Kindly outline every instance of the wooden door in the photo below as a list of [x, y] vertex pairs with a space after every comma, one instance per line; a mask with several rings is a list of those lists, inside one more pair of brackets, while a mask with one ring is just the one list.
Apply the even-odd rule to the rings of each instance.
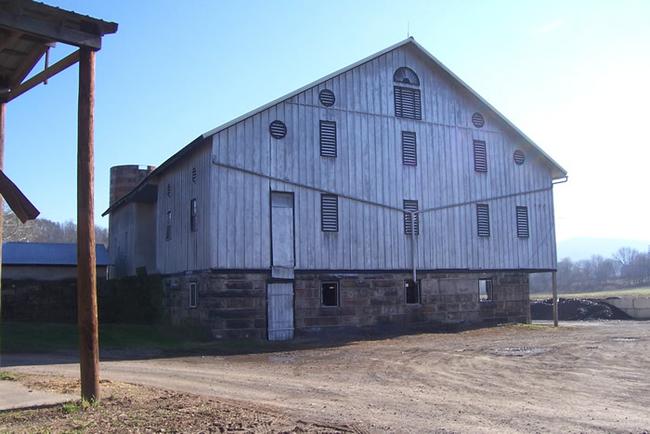
[[267, 286], [267, 324], [268, 340], [272, 341], [289, 340], [293, 338], [294, 328], [294, 291], [293, 282], [284, 282], [282, 283], [269, 283]]
[[272, 278], [293, 279], [294, 261], [294, 225], [293, 194], [285, 192], [271, 192], [271, 234], [272, 256]]

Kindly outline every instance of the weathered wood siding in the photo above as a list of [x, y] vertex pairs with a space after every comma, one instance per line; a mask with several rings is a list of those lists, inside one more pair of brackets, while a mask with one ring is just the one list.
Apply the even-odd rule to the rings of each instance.
[[112, 266], [111, 277], [118, 277], [136, 274], [136, 268], [145, 267], [148, 272], [156, 272], [155, 255], [155, 205], [146, 203], [129, 203], [111, 213], [109, 223], [110, 230], [109, 249], [109, 256]]
[[[491, 234], [489, 238], [477, 238], [475, 202], [492, 197], [552, 187], [550, 172], [536, 153], [443, 72], [408, 46], [404, 46], [332, 79], [213, 135], [213, 155], [219, 162], [303, 184], [400, 208], [404, 199], [419, 200], [419, 210], [465, 202], [469, 205], [421, 214], [417, 264], [420, 269], [547, 269], [556, 267], [552, 190], [487, 202], [490, 206]], [[410, 239], [403, 231], [403, 215], [398, 212], [339, 197], [339, 233], [325, 233], [320, 230], [320, 192], [213, 165], [212, 190], [212, 267], [257, 269], [270, 267], [269, 189], [295, 192], [296, 269], [408, 269], [411, 265]], [[419, 75], [422, 95], [422, 121], [394, 117], [393, 73], [400, 66], [408, 66]], [[320, 157], [319, 120], [332, 120], [337, 122], [338, 154], [336, 158]], [[401, 133], [404, 129], [417, 134], [417, 166], [403, 166], [401, 152]], [[473, 165], [473, 139], [487, 142], [488, 173], [475, 173]], [[530, 238], [517, 239], [515, 213], [516, 205], [529, 207]], [[276, 119], [284, 121], [289, 131], [284, 139], [274, 140], [269, 133], [269, 123]], [[324, 88], [330, 89], [336, 94], [336, 103], [329, 109], [318, 102], [318, 92]], [[526, 162], [521, 166], [514, 164], [512, 154], [518, 147], [526, 153]], [[471, 117], [474, 112], [483, 113], [486, 122], [482, 128], [473, 127]]]
[[[156, 261], [159, 272], [165, 274], [182, 272], [188, 270], [204, 270], [210, 267], [211, 252], [209, 244], [210, 222], [216, 217], [210, 214], [212, 200], [209, 192], [211, 173], [210, 155], [211, 151], [210, 146], [202, 146], [186, 156], [162, 174], [158, 179], [158, 184], [156, 238], [157, 250]], [[193, 198], [197, 200], [197, 229], [194, 233], [190, 229], [190, 202]], [[166, 239], [167, 211], [172, 211], [171, 239]], [[192, 169], [196, 169], [196, 178], [193, 182]]]

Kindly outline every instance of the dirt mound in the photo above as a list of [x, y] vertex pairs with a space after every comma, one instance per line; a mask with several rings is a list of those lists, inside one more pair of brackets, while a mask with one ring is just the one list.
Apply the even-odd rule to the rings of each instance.
[[[569, 299], [559, 298], [558, 313], [560, 320], [582, 320], [605, 319], [630, 319], [629, 316], [620, 310], [600, 300], [580, 299]], [[531, 316], [533, 320], [551, 320], [553, 308], [551, 298], [544, 300], [539, 300], [531, 301]]]

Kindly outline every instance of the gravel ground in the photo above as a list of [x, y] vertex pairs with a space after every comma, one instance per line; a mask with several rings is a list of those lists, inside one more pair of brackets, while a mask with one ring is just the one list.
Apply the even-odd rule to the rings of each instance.
[[[161, 358], [157, 359], [102, 362], [102, 378], [211, 397], [263, 413], [272, 409], [292, 421], [302, 420], [362, 432], [396, 431], [401, 432], [623, 432], [642, 433], [650, 429], [650, 322], [622, 321], [567, 322], [557, 329], [544, 325], [498, 327], [454, 333], [426, 333], [379, 340], [353, 342], [324, 348], [249, 355]], [[8, 369], [15, 372], [77, 376], [77, 364], [44, 364], [48, 361], [34, 356], [14, 356], [3, 360], [5, 364], [23, 365]]]
[[[253, 408], [237, 403], [232, 403], [200, 396], [149, 387], [102, 380], [101, 385], [104, 395], [99, 405], [82, 406], [79, 402], [27, 410], [0, 412], [0, 433], [8, 432], [125, 433], [154, 432], [189, 432], [194, 433], [217, 432], [284, 432], [288, 433], [319, 432], [337, 433], [351, 431], [345, 427], [305, 422], [270, 409]], [[46, 390], [79, 395], [79, 381], [68, 378], [29, 374], [18, 374], [17, 380], [35, 390]]]

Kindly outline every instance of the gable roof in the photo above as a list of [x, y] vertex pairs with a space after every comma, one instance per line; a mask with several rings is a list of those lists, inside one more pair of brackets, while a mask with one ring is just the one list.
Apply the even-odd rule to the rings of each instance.
[[[77, 247], [76, 243], [54, 243], [8, 242], [3, 244], [2, 249], [2, 265], [39, 265], [62, 266], [77, 266]], [[104, 244], [96, 244], [96, 266], [106, 266], [110, 264], [108, 253]]]
[[158, 175], [185, 155], [204, 143], [206, 139], [228, 128], [276, 105], [297, 96], [301, 93], [373, 60], [387, 53], [410, 44], [420, 51], [423, 55], [450, 76], [450, 78], [466, 90], [482, 104], [502, 121], [517, 135], [521, 137], [530, 147], [541, 155], [551, 170], [552, 179], [560, 179], [567, 176], [567, 171], [554, 160], [509, 120], [468, 85], [417, 42], [412, 36], [389, 47], [350, 65], [334, 72], [257, 108], [202, 134], [159, 166], [146, 177], [131, 192], [110, 206], [101, 216], [106, 215], [128, 201], [132, 196], [132, 194], [146, 184], [151, 177]]

